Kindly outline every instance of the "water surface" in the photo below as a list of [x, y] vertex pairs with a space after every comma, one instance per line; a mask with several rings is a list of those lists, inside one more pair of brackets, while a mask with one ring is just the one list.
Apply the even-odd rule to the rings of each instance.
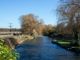
[[47, 37], [43, 37], [45, 36], [41, 37], [40, 37], [34, 40], [31, 40], [26, 42], [26, 41], [22, 44], [16, 47], [16, 49], [20, 54], [20, 58], [17, 60], [80, 60], [80, 56], [75, 55], [74, 53], [66, 50], [62, 48], [55, 44], [53, 44], [51, 43], [51, 39]]

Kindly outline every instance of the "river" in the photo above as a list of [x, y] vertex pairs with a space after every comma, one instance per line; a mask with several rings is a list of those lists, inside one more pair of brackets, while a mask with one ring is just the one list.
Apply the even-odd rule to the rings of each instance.
[[22, 44], [17, 46], [16, 49], [20, 54], [20, 58], [17, 60], [80, 60], [80, 56], [78, 56], [72, 52], [66, 50], [62, 48], [55, 44], [52, 44], [51, 42], [51, 38], [43, 36], [44, 37], [38, 37], [37, 39], [28, 41], [26, 43], [26, 41]]

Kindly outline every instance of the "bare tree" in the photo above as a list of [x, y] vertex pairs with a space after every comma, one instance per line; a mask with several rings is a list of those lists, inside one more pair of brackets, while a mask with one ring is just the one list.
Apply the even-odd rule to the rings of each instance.
[[58, 8], [59, 20], [59, 24], [63, 24], [61, 23], [65, 24], [63, 26], [68, 28], [70, 29], [72, 30], [70, 30], [73, 35], [75, 40], [75, 44], [78, 44], [78, 35], [79, 31], [80, 19], [79, 21], [80, 17], [80, 0], [61, 0], [61, 3]]
[[22, 33], [27, 34], [31, 34], [33, 29], [34, 29], [36, 22], [36, 17], [32, 14], [27, 14], [29, 15], [24, 15], [20, 18], [21, 22], [21, 25]]
[[47, 25], [45, 25], [44, 34], [45, 35], [51, 36], [55, 31], [55, 27], [53, 25], [49, 24]]
[[21, 29], [23, 34], [33, 34], [34, 32], [34, 31], [38, 34], [42, 34], [43, 26], [43, 24], [44, 26], [43, 21], [39, 20], [37, 17], [32, 14], [27, 14], [29, 15], [24, 15], [20, 18], [21, 22]]

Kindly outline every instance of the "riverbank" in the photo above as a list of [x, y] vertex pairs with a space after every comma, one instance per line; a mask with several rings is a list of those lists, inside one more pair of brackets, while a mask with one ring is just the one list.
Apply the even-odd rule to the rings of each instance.
[[34, 37], [29, 35], [21, 35], [17, 36], [13, 36], [13, 38], [15, 38], [18, 44], [20, 44], [24, 42], [25, 41], [31, 40], [35, 38]]
[[26, 40], [29, 40], [34, 39], [34, 36], [28, 35], [0, 35], [1, 40], [2, 39], [6, 39], [5, 40], [8, 38], [13, 38], [17, 44], [20, 44]]
[[53, 45], [54, 43], [67, 50], [74, 52], [78, 54], [80, 54], [80, 46], [73, 46], [71, 42], [71, 40], [62, 40], [64, 39], [59, 40], [53, 39], [55, 40], [52, 40]]
[[0, 38], [0, 60], [18, 60], [16, 59], [20, 56], [19, 55], [16, 51], [15, 49], [12, 49], [13, 45], [11, 48], [11, 44], [10, 41], [7, 40], [6, 42], [5, 40]]
[[48, 37], [52, 38], [52, 43], [54, 43], [67, 50], [77, 53], [77, 54], [80, 53], [80, 46], [76, 44], [75, 43], [74, 37], [71, 37], [71, 35], [64, 35], [58, 34], [60, 35], [51, 35]]

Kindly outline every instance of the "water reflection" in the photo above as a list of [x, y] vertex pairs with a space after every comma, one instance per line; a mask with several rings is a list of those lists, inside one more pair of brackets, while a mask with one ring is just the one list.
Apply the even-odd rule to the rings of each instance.
[[52, 40], [50, 38], [46, 37], [38, 37], [40, 38], [30, 41], [29, 41], [24, 44], [17, 46], [16, 49], [20, 54], [20, 59], [18, 60], [80, 60], [80, 56], [78, 55], [79, 56], [75, 55], [74, 54], [74, 53], [61, 48], [62, 47], [57, 46], [56, 44], [52, 44], [50, 40]]

